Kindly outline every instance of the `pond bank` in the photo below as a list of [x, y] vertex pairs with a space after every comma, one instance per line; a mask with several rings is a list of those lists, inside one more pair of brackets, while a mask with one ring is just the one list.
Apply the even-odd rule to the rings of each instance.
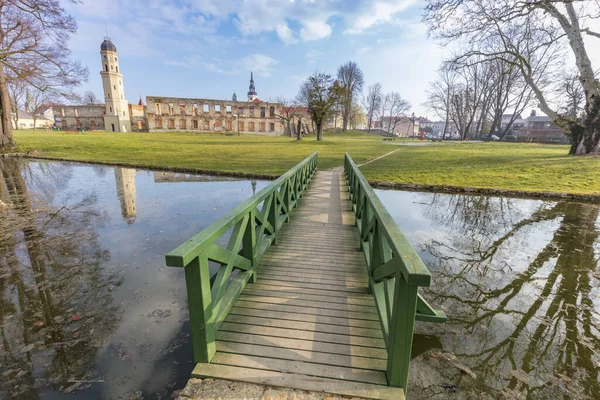
[[[446, 185], [435, 185], [413, 184], [374, 180], [369, 180], [370, 185], [375, 188], [421, 192], [433, 192], [451, 194], [479, 194], [489, 196], [514, 197], [528, 199], [555, 200], [595, 203], [600, 203], [600, 194], [576, 194], [561, 192], [543, 192], [488, 188], [467, 187]], [[55, 161], [77, 162], [87, 164], [103, 165], [119, 167], [134, 168], [155, 171], [165, 171], [230, 177], [234, 178], [268, 180], [276, 180], [279, 175], [249, 173], [174, 167], [158, 167], [145, 164], [110, 162], [100, 162], [26, 154], [4, 154], [3, 157], [21, 157], [32, 159]], [[381, 157], [392, 154], [392, 152]]]

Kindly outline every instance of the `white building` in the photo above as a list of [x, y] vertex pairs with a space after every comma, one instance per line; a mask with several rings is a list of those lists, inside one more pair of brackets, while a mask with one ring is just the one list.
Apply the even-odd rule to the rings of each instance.
[[124, 95], [123, 75], [119, 71], [118, 56], [116, 48], [109, 38], [105, 38], [101, 45], [101, 52], [102, 72], [100, 72], [102, 79], [105, 98], [104, 124], [105, 130], [115, 132], [131, 132], [131, 119], [129, 109], [129, 104]]

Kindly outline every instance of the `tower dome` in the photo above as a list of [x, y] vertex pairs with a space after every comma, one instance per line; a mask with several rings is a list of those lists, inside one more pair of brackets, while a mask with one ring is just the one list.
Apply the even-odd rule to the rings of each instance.
[[117, 52], [117, 50], [115, 46], [111, 41], [109, 38], [105, 38], [101, 45], [101, 51], [108, 51]]

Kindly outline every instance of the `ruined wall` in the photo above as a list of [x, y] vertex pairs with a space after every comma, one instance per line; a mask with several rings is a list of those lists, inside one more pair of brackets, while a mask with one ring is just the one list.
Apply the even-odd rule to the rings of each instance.
[[132, 131], [137, 132], [149, 132], [148, 121], [146, 117], [146, 113], [145, 106], [136, 105], [132, 104], [129, 104], [129, 114], [131, 117], [131, 127]]
[[284, 127], [279, 117], [281, 105], [275, 103], [255, 101], [250, 103], [237, 101], [180, 98], [150, 96], [146, 98], [147, 104], [146, 114], [149, 131], [182, 131], [215, 132], [237, 132], [249, 134], [282, 135], [284, 131]]
[[54, 108], [54, 123], [59, 129], [70, 130], [77, 130], [81, 129], [86, 130], [104, 130], [104, 105], [79, 105], [75, 106], [71, 105], [56, 105]]

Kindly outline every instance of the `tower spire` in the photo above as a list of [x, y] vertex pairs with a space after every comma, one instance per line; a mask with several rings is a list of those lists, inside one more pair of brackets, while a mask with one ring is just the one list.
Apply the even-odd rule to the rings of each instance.
[[253, 76], [253, 71], [251, 71], [251, 75], [249, 88], [248, 95], [248, 101], [251, 102], [257, 98], [257, 93], [255, 87]]

